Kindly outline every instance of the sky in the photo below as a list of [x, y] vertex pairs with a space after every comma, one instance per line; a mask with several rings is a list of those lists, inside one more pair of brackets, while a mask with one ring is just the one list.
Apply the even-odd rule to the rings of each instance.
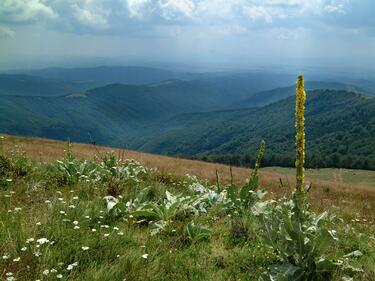
[[245, 68], [265, 65], [279, 67], [283, 66], [302, 65], [321, 68], [340, 67], [369, 69], [375, 65], [375, 0], [370, 0], [0, 0], [0, 68], [20, 68], [58, 65], [109, 64], [128, 64], [134, 62], [162, 62], [179, 65], [216, 66], [238, 68]]

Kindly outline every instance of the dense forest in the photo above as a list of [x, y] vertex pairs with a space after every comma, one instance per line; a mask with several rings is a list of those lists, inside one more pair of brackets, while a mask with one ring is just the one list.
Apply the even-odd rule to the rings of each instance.
[[[294, 166], [294, 137], [293, 114], [290, 113], [295, 105], [292, 97], [259, 109], [218, 112], [218, 118], [212, 118], [212, 113], [207, 116], [200, 114], [186, 115], [184, 120], [179, 119], [178, 122], [170, 122], [170, 129], [166, 131], [165, 135], [152, 141], [153, 151], [166, 154], [178, 154], [182, 156], [208, 161], [217, 162], [239, 166], [253, 166], [255, 159], [255, 153], [260, 139], [265, 139], [267, 143], [267, 152], [263, 161], [263, 166], [278, 166], [289, 167]], [[329, 167], [363, 169], [375, 169], [375, 99], [365, 95], [342, 91], [323, 90], [310, 92], [308, 96], [307, 115], [307, 133], [309, 137], [307, 141], [307, 151], [306, 168], [320, 168]], [[190, 129], [187, 133], [178, 129], [177, 123], [188, 125]], [[210, 122], [211, 118], [220, 121], [216, 122]]]

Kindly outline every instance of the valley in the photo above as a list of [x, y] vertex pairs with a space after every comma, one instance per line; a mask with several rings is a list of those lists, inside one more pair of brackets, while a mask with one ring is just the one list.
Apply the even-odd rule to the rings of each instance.
[[[25, 71], [26, 74], [1, 74], [0, 94], [0, 131], [9, 134], [45, 137], [60, 140], [70, 139], [77, 142], [88, 143], [93, 139], [99, 144], [120, 147], [161, 154], [173, 155], [243, 166], [251, 166], [254, 161], [253, 154], [261, 137], [266, 139], [268, 146], [268, 153], [264, 160], [264, 166], [293, 166], [292, 115], [294, 86], [284, 87], [292, 83], [291, 75], [262, 72], [227, 73], [223, 72], [203, 73], [175, 72], [143, 67], [98, 67], [77, 69], [52, 68], [40, 70]], [[308, 167], [325, 167], [375, 169], [373, 115], [375, 103], [371, 97], [373, 93], [354, 85], [336, 82], [306, 81], [309, 105], [307, 129], [312, 136], [308, 146], [309, 152]], [[360, 140], [356, 139], [357, 134], [363, 135]]]

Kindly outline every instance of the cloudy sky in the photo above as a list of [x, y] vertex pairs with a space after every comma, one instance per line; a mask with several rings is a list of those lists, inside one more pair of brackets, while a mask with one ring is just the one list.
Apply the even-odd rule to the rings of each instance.
[[375, 0], [370, 0], [0, 0], [0, 67], [30, 67], [44, 64], [54, 64], [70, 62], [80, 63], [98, 60], [124, 63], [132, 61], [154, 61], [185, 64], [229, 65], [233, 67], [247, 67], [264, 64], [304, 64], [325, 67], [345, 65], [347, 67], [369, 67], [375, 64]]

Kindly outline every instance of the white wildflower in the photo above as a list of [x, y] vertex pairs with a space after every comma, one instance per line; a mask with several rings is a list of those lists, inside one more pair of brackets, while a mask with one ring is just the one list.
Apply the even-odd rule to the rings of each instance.
[[44, 243], [49, 243], [50, 241], [46, 238], [39, 238], [41, 239], [37, 239], [37, 243], [41, 245], [46, 244]]

